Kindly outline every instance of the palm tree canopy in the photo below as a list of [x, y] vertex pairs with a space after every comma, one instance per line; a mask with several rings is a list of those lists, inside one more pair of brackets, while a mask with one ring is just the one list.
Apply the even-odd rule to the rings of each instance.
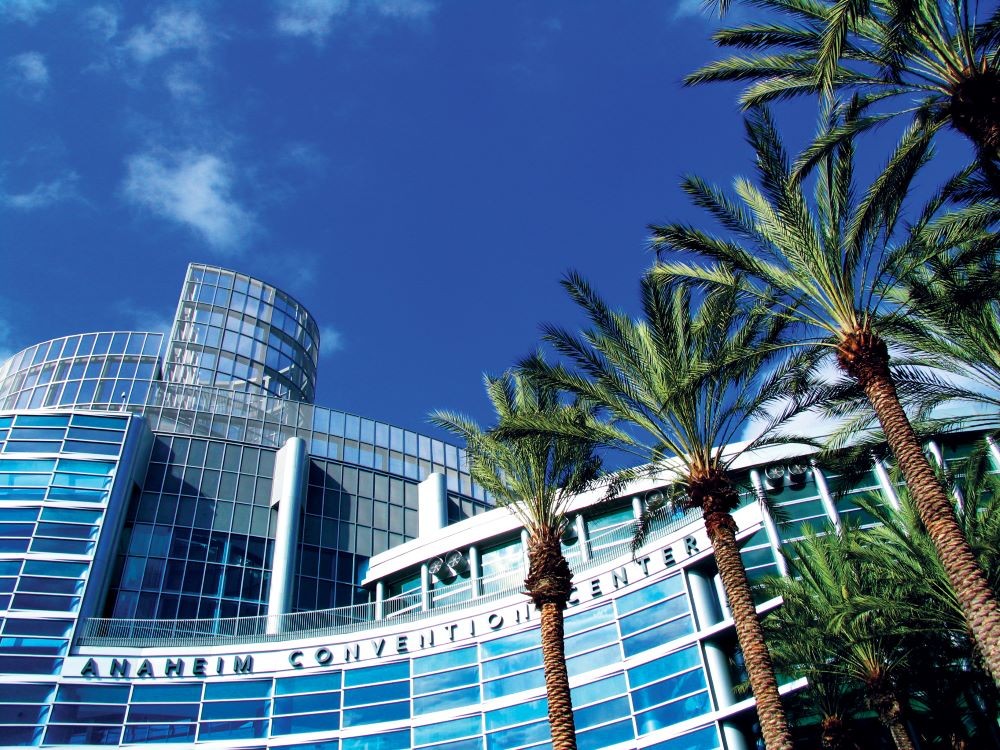
[[983, 158], [995, 159], [1000, 141], [1000, 58], [1000, 10], [984, 20], [977, 19], [978, 7], [963, 0], [753, 0], [753, 4], [768, 20], [744, 23], [720, 30], [713, 37], [719, 46], [743, 51], [703, 67], [688, 76], [685, 82], [736, 81], [751, 82], [739, 100], [745, 108], [804, 94], [858, 93], [863, 107], [878, 105], [879, 112], [846, 124], [842, 134], [864, 130], [899, 115], [909, 115], [930, 133], [948, 124], [970, 138]]
[[497, 416], [497, 424], [486, 431], [468, 417], [448, 411], [437, 411], [430, 416], [433, 423], [464, 438], [471, 476], [502, 506], [509, 508], [529, 530], [548, 529], [562, 532], [567, 504], [572, 497], [591, 486], [600, 475], [601, 461], [596, 451], [596, 443], [585, 436], [549, 435], [537, 434], [512, 437], [501, 431], [513, 419], [544, 418], [582, 424], [589, 416], [582, 406], [561, 403], [556, 388], [531, 380], [521, 373], [506, 373], [498, 377], [485, 376], [486, 390]]
[[[689, 285], [665, 283], [647, 274], [641, 281], [642, 316], [638, 320], [610, 308], [581, 276], [571, 272], [563, 281], [564, 288], [588, 316], [591, 326], [578, 335], [551, 324], [543, 327], [545, 339], [575, 368], [551, 365], [536, 357], [523, 361], [520, 366], [539, 380], [577, 395], [582, 402], [595, 407], [605, 420], [592, 419], [576, 424], [519, 420], [520, 427], [591, 436], [600, 442], [632, 453], [649, 462], [672, 456], [679, 462], [678, 481], [686, 487], [692, 478], [720, 474], [740, 452], [722, 452], [724, 447], [733, 443], [750, 418], [765, 419], [777, 391], [778, 374], [765, 372], [777, 353], [783, 327], [759, 305], [742, 306], [740, 287], [696, 294]], [[762, 436], [748, 443], [743, 450], [761, 446], [768, 438]]]

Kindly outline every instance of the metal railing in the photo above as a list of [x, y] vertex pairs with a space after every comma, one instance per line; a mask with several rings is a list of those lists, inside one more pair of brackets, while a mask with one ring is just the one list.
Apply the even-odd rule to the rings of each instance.
[[[217, 645], [276, 642], [296, 638], [352, 633], [383, 624], [404, 624], [476, 605], [487, 604], [524, 592], [523, 581], [519, 575], [507, 575], [505, 580], [492, 582], [495, 589], [484, 595], [422, 610], [422, 591], [411, 591], [384, 600], [381, 604], [382, 616], [377, 618], [376, 602], [316, 611], [231, 618], [174, 620], [91, 618], [80, 621], [75, 645], [134, 648], [139, 647]], [[605, 547], [589, 559], [574, 566], [575, 575], [600, 566], [630, 553], [631, 535]], [[696, 520], [700, 512], [690, 511], [654, 529], [647, 539], [651, 542]]]

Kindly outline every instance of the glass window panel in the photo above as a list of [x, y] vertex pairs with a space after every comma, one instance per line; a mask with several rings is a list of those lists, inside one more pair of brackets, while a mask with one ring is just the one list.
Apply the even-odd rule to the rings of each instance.
[[443, 693], [437, 693], [422, 697], [417, 697], [413, 699], [414, 714], [424, 714], [453, 709], [480, 703], [480, 689], [479, 684]]
[[238, 719], [243, 718], [247, 719], [264, 718], [268, 715], [269, 702], [262, 700], [246, 700], [242, 701], [232, 701], [206, 702], [202, 704], [202, 719], [206, 720], [229, 719]]
[[414, 695], [421, 695], [451, 688], [479, 683], [479, 668], [475, 666], [460, 669], [414, 678], [413, 683], [413, 689]]
[[661, 678], [666, 675], [686, 670], [701, 665], [701, 660], [696, 646], [691, 646], [672, 653], [643, 665], [628, 670], [629, 680], [632, 686], [637, 686], [649, 683]]
[[414, 727], [413, 731], [415, 744], [419, 745], [439, 743], [470, 736], [482, 733], [482, 719], [480, 715], [474, 715], [436, 724]]
[[202, 693], [202, 683], [191, 683], [176, 685], [145, 685], [139, 684], [134, 687], [131, 699], [133, 703], [152, 703], [175, 702], [179, 703], [190, 702], [200, 702]]
[[204, 697], [206, 701], [219, 699], [236, 698], [265, 697], [270, 694], [271, 680], [250, 680], [247, 681], [211, 682], [206, 684]]
[[631, 719], [579, 733], [577, 737], [578, 750], [599, 750], [620, 743], [626, 742], [635, 739]]
[[2, 683], [0, 687], [0, 701], [4, 702], [43, 703], [48, 701], [55, 687], [55, 684], [35, 683]]
[[543, 670], [539, 669], [484, 683], [483, 688], [484, 698], [488, 700], [528, 690], [538, 689], [544, 685]]
[[104, 685], [82, 684], [61, 684], [59, 688], [57, 702], [123, 704], [128, 701], [129, 691], [129, 685]]
[[411, 747], [410, 738], [410, 730], [406, 730], [369, 736], [343, 738], [341, 745], [342, 750], [407, 750]]
[[674, 699], [680, 696], [707, 688], [703, 670], [697, 669], [632, 691], [632, 698], [636, 710], [640, 711]]
[[197, 724], [170, 723], [165, 724], [130, 725], [125, 727], [124, 738], [125, 743], [194, 743]]
[[547, 722], [543, 721], [528, 725], [518, 727], [487, 735], [487, 750], [508, 750], [509, 748], [538, 743], [549, 738], [549, 730]]
[[119, 706], [83, 704], [62, 704], [58, 703], [53, 706], [50, 721], [83, 724], [122, 724], [125, 714], [125, 706]]
[[680, 574], [676, 574], [652, 586], [647, 586], [635, 592], [617, 598], [615, 602], [619, 615], [623, 616], [658, 601], [662, 600], [679, 593], [684, 589], [683, 579]]
[[689, 610], [686, 596], [679, 596], [622, 618], [619, 623], [623, 637], [683, 614], [687, 614]]
[[410, 718], [410, 705], [408, 701], [382, 704], [363, 708], [345, 708], [343, 712], [343, 727], [349, 727], [372, 723], [402, 720]]
[[341, 671], [333, 671], [320, 674], [277, 679], [275, 685], [275, 695], [283, 695], [335, 689], [340, 687], [341, 679]]
[[266, 734], [267, 721], [242, 721], [201, 722], [199, 726], [199, 740], [218, 740], [252, 738], [260, 738]]
[[344, 683], [345, 687], [364, 685], [408, 678], [409, 674], [409, 660], [376, 666], [344, 671]]
[[274, 699], [273, 714], [282, 714], [305, 713], [316, 711], [327, 711], [341, 708], [341, 696], [339, 691], [334, 692], [319, 693], [278, 698]]
[[129, 722], [162, 722], [183, 721], [192, 722], [198, 720], [199, 705], [195, 703], [144, 703], [131, 706], [128, 715]]
[[344, 706], [355, 706], [384, 701], [396, 700], [410, 697], [410, 687], [409, 682], [402, 681], [393, 683], [385, 683], [376, 686], [344, 689]]
[[122, 731], [120, 726], [111, 727], [89, 726], [71, 726], [51, 725], [46, 729], [45, 744], [56, 744], [117, 745]]
[[[283, 717], [275, 717], [271, 723], [272, 727], [271, 731], [272, 735], [290, 734], [306, 732], [335, 730], [340, 728], [340, 711], [332, 711]], [[337, 746], [334, 741], [333, 747]]]
[[536, 647], [540, 647], [540, 628], [534, 628], [512, 635], [484, 642], [480, 646], [484, 660], [523, 649]]
[[702, 692], [681, 700], [673, 702], [645, 712], [637, 713], [635, 717], [639, 733], [644, 734], [666, 727], [697, 715], [706, 713], [712, 710], [711, 703], [707, 692]]
[[650, 629], [640, 634], [623, 640], [623, 645], [626, 657], [630, 657], [640, 652], [663, 644], [694, 631], [690, 616], [686, 616]]

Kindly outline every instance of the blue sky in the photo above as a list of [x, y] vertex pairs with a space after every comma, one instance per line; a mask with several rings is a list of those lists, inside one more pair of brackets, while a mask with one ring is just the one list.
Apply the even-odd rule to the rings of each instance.
[[[8, 352], [51, 337], [89, 330], [166, 328], [188, 261], [220, 264], [273, 282], [306, 304], [320, 323], [325, 341], [317, 402], [425, 432], [428, 411], [448, 407], [488, 421], [481, 373], [502, 371], [537, 345], [540, 321], [572, 325], [576, 315], [557, 282], [568, 268], [578, 268], [614, 304], [633, 307], [640, 273], [652, 262], [645, 245], [648, 222], [697, 217], [676, 188], [682, 174], [693, 171], [722, 183], [752, 170], [732, 87], [683, 88], [681, 76], [717, 55], [708, 39], [714, 23], [687, 0], [610, 2], [485, 0], [288, 0], [272, 2], [91, 3], [50, 0], [0, 0], [0, 235], [6, 282], [0, 290], [0, 348]], [[784, 123], [797, 133], [812, 130], [812, 105], [786, 111]]]

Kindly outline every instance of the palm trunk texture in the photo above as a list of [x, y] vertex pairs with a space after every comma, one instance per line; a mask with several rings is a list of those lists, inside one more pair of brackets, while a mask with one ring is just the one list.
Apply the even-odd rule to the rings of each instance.
[[564, 652], [564, 618], [562, 608], [553, 602], [542, 604], [540, 613], [542, 654], [548, 706], [548, 714], [553, 750], [576, 750], [575, 729], [566, 663]]
[[888, 365], [888, 353], [884, 343], [861, 342], [866, 346], [854, 348], [863, 356], [853, 358], [840, 355], [842, 367], [858, 381], [867, 396], [882, 427], [886, 440], [896, 459], [920, 517], [936, 549], [938, 556], [961, 605], [969, 628], [981, 652], [985, 664], [995, 682], [1000, 683], [1000, 605], [959, 524], [951, 501], [932, 470], [915, 433], [900, 402]]
[[902, 718], [902, 708], [900, 702], [894, 698], [890, 698], [877, 701], [878, 705], [877, 710], [881, 721], [888, 730], [897, 750], [916, 750], [911, 736]]
[[528, 543], [529, 572], [525, 580], [525, 587], [540, 613], [541, 643], [544, 676], [548, 703], [548, 714], [553, 750], [576, 750], [576, 735], [564, 648], [564, 611], [572, 590], [572, 573], [562, 552], [560, 529], [536, 528], [531, 530]]
[[733, 617], [738, 641], [743, 654], [751, 688], [754, 695], [762, 734], [767, 750], [791, 750], [793, 746], [791, 734], [781, 701], [774, 669], [735, 536], [736, 525], [730, 513], [717, 512], [705, 513], [706, 530], [714, 549], [716, 562]]

